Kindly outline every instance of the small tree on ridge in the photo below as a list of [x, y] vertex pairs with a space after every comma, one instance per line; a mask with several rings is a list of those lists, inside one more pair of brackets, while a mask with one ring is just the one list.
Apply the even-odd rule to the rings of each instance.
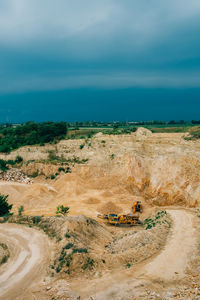
[[0, 216], [2, 216], [10, 214], [10, 210], [11, 210], [13, 205], [8, 203], [7, 201], [8, 195], [6, 195], [0, 194]]

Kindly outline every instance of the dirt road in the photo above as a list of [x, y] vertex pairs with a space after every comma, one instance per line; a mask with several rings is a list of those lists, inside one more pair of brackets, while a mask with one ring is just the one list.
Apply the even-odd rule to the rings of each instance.
[[[186, 268], [192, 256], [195, 252], [197, 242], [193, 225], [193, 215], [183, 210], [168, 210], [173, 220], [173, 226], [165, 247], [157, 256], [129, 269], [118, 269], [104, 274], [101, 278], [97, 277], [89, 282], [81, 281], [71, 285], [74, 292], [81, 296], [81, 299], [89, 299], [92, 297], [97, 300], [108, 300], [112, 299], [119, 300], [130, 299], [130, 295], [137, 297], [147, 287], [161, 284], [161, 289], [166, 285], [176, 282], [184, 277]], [[37, 284], [43, 277], [50, 253], [50, 247], [48, 239], [45, 235], [38, 231], [21, 226], [12, 224], [0, 224], [0, 239], [8, 245], [11, 255], [9, 262], [0, 268], [0, 299], [23, 299], [23, 296], [31, 284]]]
[[192, 223], [193, 218], [192, 214], [186, 212], [181, 210], [171, 210], [169, 212], [173, 219], [173, 229], [172, 234], [168, 241], [164, 250], [151, 262], [144, 268], [144, 276], [150, 276], [150, 278], [157, 278], [170, 281], [180, 279], [184, 277], [186, 267], [192, 253], [195, 248], [195, 230]]
[[23, 299], [24, 294], [30, 286], [39, 282], [44, 274], [50, 253], [50, 246], [49, 241], [45, 234], [33, 229], [28, 228], [24, 226], [13, 224], [0, 224], [0, 240], [7, 244], [10, 252], [10, 257], [7, 263], [0, 268], [0, 299], [16, 299], [17, 297], [21, 297], [18, 299]]
[[98, 279], [91, 282], [90, 286], [82, 290], [83, 299], [89, 299], [88, 296], [92, 294], [96, 300], [104, 300], [115, 299], [119, 300], [130, 299], [130, 295], [138, 296], [145, 287], [146, 286], [151, 286], [152, 283], [158, 282], [162, 283], [162, 287], [166, 284], [182, 279], [185, 275], [185, 271], [191, 257], [194, 253], [196, 248], [196, 243], [195, 230], [193, 227], [193, 215], [183, 210], [168, 210], [173, 220], [173, 226], [172, 231], [167, 241], [165, 248], [154, 258], [136, 267], [134, 266], [128, 270], [119, 270], [111, 274], [106, 274], [104, 278]]

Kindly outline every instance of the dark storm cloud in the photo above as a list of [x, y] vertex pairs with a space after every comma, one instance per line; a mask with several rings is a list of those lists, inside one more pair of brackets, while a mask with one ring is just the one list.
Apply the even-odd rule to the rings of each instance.
[[154, 0], [126, 0], [122, 1], [116, 0], [84, 0], [1, 0], [0, 5], [0, 92], [5, 93], [26, 91], [54, 90], [84, 87], [112, 88], [137, 87], [200, 87], [200, 42], [199, 38], [200, 26], [200, 0], [170, 0], [166, 1]]

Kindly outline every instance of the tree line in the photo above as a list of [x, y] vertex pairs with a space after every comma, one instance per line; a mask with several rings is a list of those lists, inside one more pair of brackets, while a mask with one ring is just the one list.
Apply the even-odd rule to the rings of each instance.
[[35, 145], [37, 144], [44, 145], [42, 144], [64, 139], [67, 133], [67, 122], [44, 122], [42, 123], [28, 122], [21, 125], [14, 126], [10, 126], [0, 125], [0, 152], [7, 153], [20, 147], [27, 145]]

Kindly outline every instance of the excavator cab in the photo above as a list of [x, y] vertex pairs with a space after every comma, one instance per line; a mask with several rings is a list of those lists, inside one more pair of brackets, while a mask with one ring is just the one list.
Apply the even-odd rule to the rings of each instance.
[[135, 201], [132, 208], [133, 212], [133, 213], [140, 212], [141, 214], [142, 210], [142, 205], [141, 201]]

